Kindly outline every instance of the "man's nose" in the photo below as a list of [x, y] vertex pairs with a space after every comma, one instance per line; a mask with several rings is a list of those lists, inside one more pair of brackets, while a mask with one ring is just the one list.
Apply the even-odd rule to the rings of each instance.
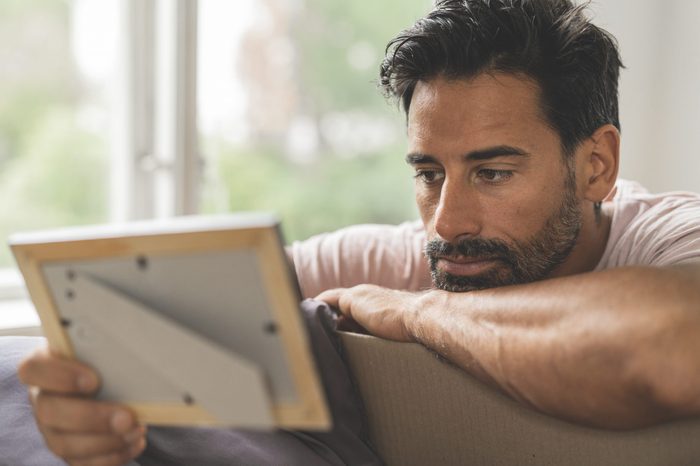
[[481, 231], [480, 210], [476, 196], [464, 184], [462, 180], [450, 182], [446, 179], [443, 184], [438, 205], [434, 215], [434, 224], [435, 232], [444, 240], [448, 242], [455, 242], [464, 236], [473, 237], [478, 235]]

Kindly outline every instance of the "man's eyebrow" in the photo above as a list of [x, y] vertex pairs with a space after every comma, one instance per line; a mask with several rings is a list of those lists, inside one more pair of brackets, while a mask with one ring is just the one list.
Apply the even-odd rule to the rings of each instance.
[[410, 153], [406, 155], [405, 160], [407, 164], [412, 165], [423, 164], [438, 163], [436, 158], [432, 156], [427, 154], [417, 153]]
[[[463, 155], [466, 160], [486, 160], [497, 157], [506, 156], [530, 157], [530, 154], [524, 150], [513, 146], [502, 145], [484, 149], [476, 150]], [[406, 163], [411, 165], [439, 163], [435, 157], [429, 154], [417, 153], [409, 153], [405, 158]]]
[[502, 145], [489, 148], [477, 150], [468, 153], [463, 157], [468, 160], [486, 160], [497, 157], [506, 156], [515, 156], [528, 157], [531, 155], [524, 150], [513, 146]]

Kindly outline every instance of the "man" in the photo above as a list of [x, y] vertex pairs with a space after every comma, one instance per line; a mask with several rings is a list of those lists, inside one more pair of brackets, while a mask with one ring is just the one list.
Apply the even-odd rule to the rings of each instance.
[[[600, 427], [629, 428], [700, 414], [700, 232], [700, 196], [688, 194], [649, 195], [637, 184], [617, 181], [620, 136], [617, 109], [617, 79], [621, 63], [612, 37], [592, 24], [567, 0], [442, 0], [430, 14], [390, 43], [381, 71], [381, 85], [388, 94], [399, 99], [406, 110], [409, 148], [406, 160], [415, 169], [416, 197], [423, 225], [407, 224], [397, 227], [355, 227], [295, 244], [291, 252], [304, 294], [327, 301], [375, 335], [395, 340], [420, 342], [486, 382], [547, 413]], [[62, 360], [42, 351], [26, 360], [19, 373], [31, 388], [38, 424], [50, 448], [75, 464], [116, 464], [137, 456], [144, 449], [144, 430], [126, 409], [80, 396], [91, 393], [98, 385], [97, 375], [79, 364]]]

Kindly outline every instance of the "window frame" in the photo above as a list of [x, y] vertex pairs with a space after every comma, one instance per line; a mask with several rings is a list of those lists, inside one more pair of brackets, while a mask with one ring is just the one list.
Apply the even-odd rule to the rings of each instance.
[[[196, 91], [197, 61], [197, 0], [125, 0], [120, 3], [117, 19], [119, 30], [118, 73], [115, 78], [112, 107], [115, 121], [109, 139], [110, 150], [109, 157], [109, 218], [112, 223], [198, 213], [203, 161], [198, 146]], [[19, 270], [15, 267], [0, 268], [0, 304], [23, 301], [28, 304], [20, 309], [2, 312], [22, 313], [35, 312], [30, 302]], [[0, 320], [0, 334], [39, 334], [36, 327], [12, 327]]]

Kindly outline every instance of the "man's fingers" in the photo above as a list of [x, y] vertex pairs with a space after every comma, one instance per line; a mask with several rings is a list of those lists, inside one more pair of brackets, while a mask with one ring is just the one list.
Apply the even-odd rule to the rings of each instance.
[[68, 397], [44, 392], [39, 392], [33, 399], [35, 414], [38, 422], [44, 427], [66, 432], [81, 433], [111, 433], [124, 434], [136, 427], [136, 420], [134, 415], [127, 409], [119, 405], [88, 399]]
[[63, 458], [69, 460], [85, 460], [96, 457], [109, 455], [114, 453], [121, 454], [137, 446], [144, 436], [145, 432], [145, 428], [138, 428], [126, 435], [108, 434], [79, 434], [67, 433], [50, 429], [45, 429], [42, 431], [49, 447], [54, 453]]
[[46, 391], [68, 394], [75, 394], [79, 393], [86, 394], [94, 392], [99, 386], [99, 380], [97, 374], [89, 367], [77, 361], [56, 356], [51, 354], [48, 349], [44, 348], [36, 351], [21, 363], [18, 369], [18, 375], [21, 382], [27, 385], [36, 386]]
[[351, 288], [340, 288], [325, 291], [318, 295], [315, 299], [323, 301], [331, 306], [336, 308], [346, 316], [352, 317], [353, 307], [354, 303], [365, 300], [367, 296], [376, 297], [377, 293], [385, 291], [381, 288], [373, 285], [362, 284]]
[[337, 293], [337, 290], [327, 290], [322, 293], [314, 298], [314, 299], [318, 301], [322, 301], [327, 304], [331, 307], [338, 307], [338, 301], [340, 298], [340, 293]]
[[339, 303], [340, 297], [345, 290], [346, 289], [330, 289], [332, 290], [327, 290], [318, 295], [313, 299], [326, 302], [329, 306], [334, 307], [338, 307]]
[[141, 440], [139, 443], [129, 448], [122, 451], [80, 460], [69, 460], [69, 466], [121, 466], [135, 458], [144, 450], [146, 444], [145, 440]]
[[121, 465], [138, 456], [145, 447], [145, 429], [137, 427], [135, 415], [125, 407], [117, 404], [98, 401], [75, 395], [86, 395], [94, 393], [100, 385], [97, 374], [87, 366], [78, 362], [53, 355], [45, 348], [34, 353], [23, 362], [18, 369], [19, 379], [30, 387], [30, 396], [39, 428], [44, 436], [50, 449], [73, 465]]

